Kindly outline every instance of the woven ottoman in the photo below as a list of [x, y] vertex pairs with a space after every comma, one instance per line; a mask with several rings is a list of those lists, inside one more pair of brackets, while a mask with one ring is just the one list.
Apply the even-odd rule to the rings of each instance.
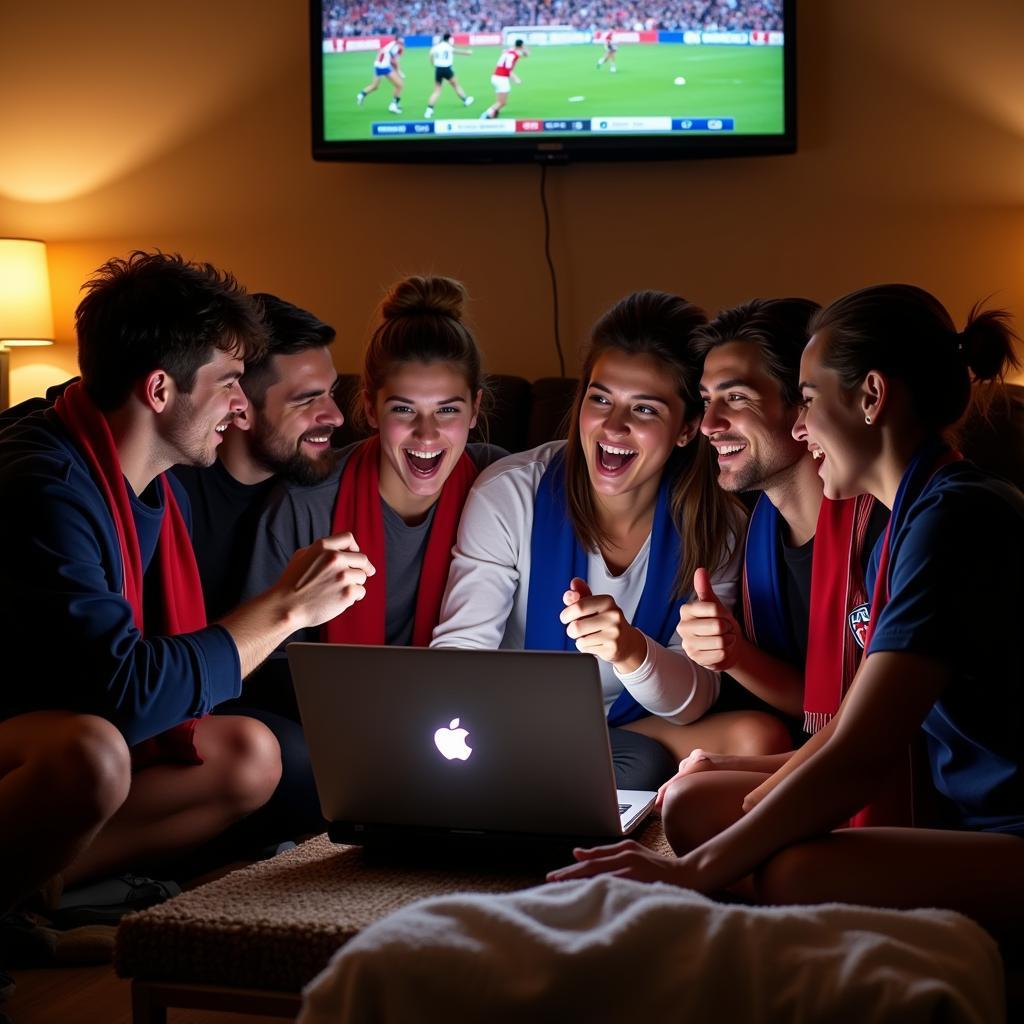
[[[302, 987], [324, 968], [333, 953], [368, 924], [418, 899], [457, 892], [509, 892], [542, 883], [543, 871], [538, 868], [477, 868], [459, 864], [424, 867], [369, 858], [360, 847], [336, 845], [324, 834], [272, 859], [241, 869], [144, 912], [125, 917], [118, 931], [114, 962], [118, 975], [132, 979], [133, 1024], [165, 1024], [168, 1007], [201, 1008], [293, 1018], [300, 1008]], [[654, 817], [634, 837], [650, 848], [669, 853], [659, 819]]]

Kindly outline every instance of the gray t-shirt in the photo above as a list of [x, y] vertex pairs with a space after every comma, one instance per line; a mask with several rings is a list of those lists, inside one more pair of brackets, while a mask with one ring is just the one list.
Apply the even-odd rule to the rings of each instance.
[[381, 505], [384, 529], [387, 573], [386, 586], [385, 641], [386, 645], [407, 646], [411, 644], [420, 574], [436, 507], [432, 506], [425, 520], [417, 525], [408, 525], [382, 498]]
[[[281, 482], [272, 492], [256, 529], [252, 557], [242, 596], [244, 600], [260, 594], [276, 583], [295, 551], [331, 534], [334, 509], [342, 474], [349, 458], [361, 441], [340, 450], [335, 466], [324, 480], [309, 486]], [[410, 527], [381, 499], [385, 531], [386, 582], [387, 587], [385, 636], [388, 644], [401, 645], [411, 643], [415, 604], [423, 558], [434, 514], [433, 507], [423, 523]], [[507, 455], [503, 448], [485, 444], [469, 444], [465, 451], [480, 469]], [[320, 627], [297, 631], [284, 642], [321, 640]]]

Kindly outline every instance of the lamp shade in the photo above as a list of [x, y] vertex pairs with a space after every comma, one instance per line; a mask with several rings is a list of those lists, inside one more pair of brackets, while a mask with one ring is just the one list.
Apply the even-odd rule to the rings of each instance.
[[0, 238], [0, 346], [24, 344], [51, 344], [54, 336], [53, 319], [45, 243], [37, 240]]

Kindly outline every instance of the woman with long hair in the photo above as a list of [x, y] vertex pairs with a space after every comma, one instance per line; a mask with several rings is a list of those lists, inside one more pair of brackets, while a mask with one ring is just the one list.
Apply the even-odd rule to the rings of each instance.
[[618, 786], [624, 789], [656, 788], [675, 771], [676, 762], [696, 746], [714, 742], [735, 753], [772, 753], [789, 745], [785, 727], [769, 715], [737, 712], [704, 717], [718, 695], [718, 673], [694, 664], [682, 651], [674, 628], [697, 567], [708, 567], [716, 594], [730, 606], [736, 597], [743, 512], [735, 500], [717, 487], [713, 452], [698, 431], [703, 406], [698, 387], [700, 364], [690, 348], [690, 334], [707, 319], [699, 308], [677, 296], [645, 290], [625, 297], [596, 322], [570, 417], [568, 438], [505, 459], [482, 474], [467, 500], [434, 646], [583, 651], [599, 658]]

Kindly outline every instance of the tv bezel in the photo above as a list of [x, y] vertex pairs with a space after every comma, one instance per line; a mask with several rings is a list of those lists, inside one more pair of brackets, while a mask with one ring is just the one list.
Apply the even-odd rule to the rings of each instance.
[[783, 99], [784, 131], [778, 134], [706, 135], [593, 135], [545, 137], [541, 135], [468, 137], [448, 139], [396, 138], [376, 138], [353, 140], [329, 140], [324, 137], [323, 43], [323, 0], [309, 0], [309, 39], [312, 130], [312, 153], [314, 160], [374, 163], [471, 164], [504, 163], [561, 163], [591, 161], [671, 160], [735, 156], [756, 156], [792, 153], [796, 150], [796, 0], [782, 0], [784, 42], [783, 47]]

